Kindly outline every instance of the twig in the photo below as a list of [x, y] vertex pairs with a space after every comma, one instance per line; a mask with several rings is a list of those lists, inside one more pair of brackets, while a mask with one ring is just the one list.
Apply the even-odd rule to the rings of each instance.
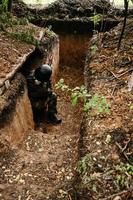
[[131, 140], [132, 139], [129, 139], [123, 148], [122, 151], [123, 152], [127, 149], [128, 145]]
[[130, 162], [130, 161], [126, 154], [125, 155], [125, 151], [124, 153], [122, 147], [117, 143], [119, 142], [115, 142], [116, 146], [119, 148], [120, 152], [125, 158], [128, 162], [129, 164]]
[[18, 200], [21, 200], [21, 197], [23, 196], [19, 195]]
[[118, 80], [124, 75], [128, 73], [129, 72], [133, 71], [133, 67], [132, 69], [130, 69], [124, 72], [118, 76], [113, 72], [109, 70], [108, 70], [114, 77], [109, 80], [113, 80], [115, 78]]
[[69, 200], [72, 200], [70, 193], [68, 196]]
[[113, 80], [115, 78], [119, 80], [119, 76], [118, 78], [115, 73], [112, 71], [108, 70], [114, 77], [110, 79]]
[[130, 69], [124, 72], [118, 76], [116, 77], [119, 78], [131, 71], [133, 71], [133, 69]]
[[113, 88], [113, 89], [111, 93], [111, 98], [113, 96], [116, 89], [117, 84], [116, 83], [114, 87]]
[[114, 194], [102, 199], [98, 199], [101, 200], [108, 200], [113, 198], [117, 196], [124, 195], [122, 194], [126, 194], [131, 191], [128, 190], [125, 190], [116, 194]]
[[132, 194], [132, 190], [130, 190], [128, 194], [126, 196], [126, 200], [128, 200], [131, 194]]

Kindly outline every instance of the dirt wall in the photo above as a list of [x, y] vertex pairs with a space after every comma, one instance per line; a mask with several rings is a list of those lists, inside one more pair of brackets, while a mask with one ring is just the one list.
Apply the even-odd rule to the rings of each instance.
[[[27, 92], [26, 83], [22, 82], [20, 83], [24, 85], [21, 88], [19, 82], [20, 80], [21, 82], [20, 77], [22, 78], [21, 74], [20, 76], [15, 77], [12, 81], [12, 84], [10, 88], [10, 92], [7, 90], [1, 98], [2, 99], [3, 97], [3, 108], [1, 108], [1, 119], [0, 123], [1, 127], [0, 132], [0, 136], [8, 141], [13, 145], [19, 144], [24, 138], [28, 132], [30, 130], [34, 128], [34, 125], [32, 112], [30, 102], [28, 98]], [[5, 99], [5, 103], [4, 101]]]
[[[28, 97], [27, 91], [27, 87], [25, 78], [19, 73], [12, 79], [10, 87], [0, 96], [0, 136], [8, 141], [13, 145], [15, 145], [21, 143], [31, 129], [34, 129], [34, 124], [32, 111], [30, 101]], [[52, 79], [53, 83], [55, 83], [57, 75], [58, 70], [59, 58], [59, 41], [58, 36], [54, 35], [50, 37], [49, 38], [44, 36], [42, 43], [42, 49], [41, 49], [43, 57], [40, 62], [49, 64], [51, 65], [53, 70]], [[26, 60], [30, 59], [30, 65], [35, 68], [37, 67], [39, 63], [34, 63], [34, 59], [33, 61], [30, 57]], [[28, 62], [22, 66], [26, 68], [29, 67], [29, 62]]]
[[51, 41], [51, 47], [49, 51], [48, 50], [47, 55], [45, 59], [44, 58], [44, 63], [47, 63], [51, 65], [52, 67], [52, 79], [53, 85], [56, 81], [57, 73], [58, 73], [59, 59], [59, 38], [57, 37], [53, 39], [55, 40], [53, 41]]

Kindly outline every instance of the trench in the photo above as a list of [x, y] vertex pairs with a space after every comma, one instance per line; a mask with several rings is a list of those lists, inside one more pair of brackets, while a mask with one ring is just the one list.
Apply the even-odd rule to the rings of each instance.
[[[84, 85], [84, 70], [86, 54], [89, 42], [92, 35], [91, 33], [80, 34], [70, 33], [69, 34], [62, 32], [57, 32], [57, 33], [59, 37], [60, 48], [59, 53], [59, 69], [57, 78], [56, 82], [57, 82], [61, 79], [64, 79], [65, 84], [66, 84], [71, 88]], [[42, 56], [38, 50], [36, 50], [24, 64], [22, 68], [21, 67], [21, 71], [26, 77], [30, 70], [31, 70], [36, 68], [42, 64], [44, 63], [43, 57]], [[44, 112], [37, 114], [34, 116], [35, 126], [36, 124], [35, 129], [38, 130], [38, 129], [46, 132], [46, 129], [43, 127], [47, 124], [45, 124]], [[61, 93], [62, 92], [57, 90], [54, 87], [54, 91], [55, 89], [59, 98], [60, 96], [58, 105], [62, 100]], [[68, 98], [70, 98], [69, 96], [68, 94]], [[62, 119], [65, 120], [65, 119], [66, 118]]]
[[[76, 185], [79, 184], [77, 175], [75, 171], [77, 164], [80, 159], [80, 147], [82, 147], [82, 140], [84, 128], [83, 117], [82, 104], [77, 104], [77, 106], [73, 107], [70, 100], [70, 96], [64, 91], [57, 90], [53, 88], [58, 97], [58, 104], [57, 108], [59, 117], [63, 120], [61, 125], [53, 126], [45, 123], [44, 113], [34, 116], [35, 124], [35, 130], [30, 131], [27, 137], [20, 145], [15, 158], [13, 152], [13, 159], [6, 158], [7, 165], [3, 176], [5, 176], [5, 180], [1, 180], [5, 185], [2, 195], [12, 200], [17, 199], [30, 199], [43, 200], [47, 199], [56, 200], [66, 200], [71, 199], [75, 200], [79, 199], [75, 189]], [[56, 32], [59, 36], [60, 46], [60, 50], [59, 54], [60, 56], [59, 69], [57, 81], [61, 78], [63, 78], [65, 83], [71, 88], [78, 86], [84, 85], [84, 71], [85, 61], [88, 45], [92, 35], [91, 33], [77, 34], [73, 33]], [[24, 64], [21, 69], [21, 72], [26, 75], [28, 71], [35, 68], [39, 65], [43, 63], [43, 58], [39, 51], [36, 50], [30, 58]], [[11, 185], [6, 185], [8, 175], [8, 171], [10, 171], [9, 178]], [[12, 178], [10, 174], [14, 174]]]
[[[77, 34], [71, 33], [59, 33], [60, 45], [60, 54], [59, 71], [58, 80], [63, 77], [65, 84], [66, 84], [71, 88], [80, 87], [83, 85], [85, 85], [84, 74], [85, 61], [89, 42], [92, 36], [92, 33], [86, 33], [82, 34], [78, 33]], [[72, 121], [70, 118], [69, 125], [70, 126], [71, 126], [71, 122], [73, 127], [75, 126], [75, 123], [79, 123], [78, 132], [76, 133], [78, 137], [77, 149], [77, 156], [75, 159], [75, 165], [77, 168], [77, 164], [81, 157], [81, 151], [83, 139], [84, 131], [84, 116], [82, 108], [82, 104], [79, 103], [71, 114], [72, 116]], [[73, 200], [77, 200], [81, 198], [78, 193], [76, 188], [80, 185], [79, 179], [77, 173], [75, 173], [74, 177], [73, 182], [71, 185], [70, 196]], [[61, 103], [62, 99], [62, 94], [59, 93], [60, 96], [61, 94], [61, 98], [59, 103]], [[65, 101], [64, 102], [64, 106], [68, 98], [67, 96]], [[62, 120], [65, 120], [65, 116], [64, 119]], [[72, 107], [72, 105], [69, 106]], [[73, 130], [72, 133], [73, 135]]]
[[[8, 158], [6, 158], [8, 164], [5, 174], [8, 178], [8, 170], [12, 171], [9, 175], [12, 185], [10, 187], [5, 185], [4, 191], [8, 192], [1, 195], [6, 195], [5, 199], [31, 199], [42, 200], [49, 199], [54, 200], [58, 199], [66, 200], [70, 199], [75, 200], [81, 199], [80, 195], [77, 194], [76, 185], [80, 184], [77, 175], [75, 171], [77, 163], [80, 159], [80, 147], [82, 147], [82, 140], [84, 128], [83, 117], [82, 104], [78, 104], [75, 108], [71, 105], [70, 98], [66, 91], [62, 92], [54, 88], [54, 90], [58, 96], [58, 112], [59, 116], [63, 121], [60, 126], [53, 126], [45, 123], [44, 113], [34, 116], [35, 124], [35, 130], [31, 131], [25, 141], [20, 145], [20, 149], [17, 153], [17, 158], [8, 162]], [[84, 70], [86, 54], [89, 42], [91, 38], [91, 33], [77, 34], [58, 32], [60, 43], [60, 56], [59, 71], [57, 81], [61, 78], [63, 78], [66, 84], [71, 88], [78, 86], [84, 85]], [[44, 62], [40, 52], [36, 51], [34, 53], [21, 69], [24, 75], [26, 75], [27, 71], [23, 70], [27, 65], [28, 71], [35, 68]], [[14, 174], [12, 179], [10, 174]], [[81, 27], [79, 24], [79, 28], [81, 31]]]
[[[62, 124], [57, 126], [53, 126], [45, 122], [44, 112], [34, 115], [35, 129], [29, 132], [27, 138], [22, 142], [17, 150], [17, 154], [14, 156], [15, 152], [11, 151], [12, 155], [6, 158], [6, 166], [3, 175], [2, 183], [4, 184], [4, 190], [0, 193], [7, 199], [15, 200], [18, 199], [28, 199], [43, 200], [47, 199], [52, 200], [69, 200], [67, 199], [77, 200], [83, 198], [77, 193], [76, 188], [80, 187], [80, 181], [78, 178], [76, 171], [77, 164], [81, 157], [81, 151], [83, 143], [84, 129], [84, 116], [81, 102], [74, 107], [72, 106], [69, 94], [64, 91], [57, 90], [54, 86], [53, 90], [57, 93], [57, 109], [59, 118], [62, 118]], [[65, 83], [71, 88], [84, 85], [84, 71], [85, 63], [89, 42], [92, 36], [92, 33], [73, 33], [59, 32], [59, 29], [56, 33], [58, 34], [60, 43], [60, 50], [59, 55], [60, 59], [59, 64], [59, 70], [57, 80], [63, 78]], [[21, 72], [26, 76], [28, 72], [43, 63], [43, 58], [40, 52], [36, 49], [34, 53], [30, 57], [24, 64], [21, 69]], [[7, 183], [10, 179], [9, 186]]]
[[[36, 128], [35, 126], [36, 131], [41, 131], [45, 134], [52, 134], [56, 137], [59, 133], [62, 144], [65, 143], [66, 138], [69, 137], [68, 142], [70, 146], [65, 148], [65, 152], [70, 148], [71, 153], [75, 154], [70, 158], [70, 166], [68, 167], [70, 171], [75, 171], [75, 167], [77, 167], [77, 164], [81, 157], [80, 148], [82, 147], [84, 126], [84, 118], [82, 108], [82, 104], [78, 104], [74, 107], [72, 106], [69, 94], [53, 88], [57, 95], [58, 99], [57, 110], [58, 108], [58, 115], [63, 121], [60, 128], [60, 124], [57, 128], [52, 126], [45, 123], [45, 119], [43, 114], [35, 117], [36, 123]], [[71, 88], [75, 88], [75, 87], [84, 85], [84, 70], [86, 55], [87, 50], [89, 42], [92, 36], [92, 33], [80, 34], [68, 34], [61, 32], [57, 34], [59, 35], [60, 47], [59, 58], [60, 56], [59, 65], [59, 70], [58, 74], [57, 81], [63, 78], [65, 83]], [[74, 174], [71, 181], [65, 180], [65, 187], [62, 189], [65, 191], [69, 191], [66, 197], [60, 197], [66, 199], [70, 197], [74, 200], [76, 200], [80, 198], [76, 188], [80, 185], [78, 178], [77, 173], [74, 172]], [[60, 157], [65, 156], [62, 159], [63, 162], [67, 162], [68, 159], [66, 155], [63, 154], [64, 149], [60, 151]], [[33, 69], [40, 63], [40, 59], [36, 58], [34, 64]], [[71, 139], [73, 141], [71, 144]], [[59, 154], [59, 152], [56, 153]], [[66, 174], [67, 177], [67, 171]]]
[[[82, 104], [78, 104], [74, 107], [72, 106], [69, 95], [65, 92], [52, 88], [57, 93], [58, 99], [58, 116], [63, 120], [61, 125], [55, 126], [46, 123], [43, 114], [34, 117], [36, 126], [35, 125], [35, 130], [30, 131], [27, 138], [20, 144], [16, 157], [11, 160], [6, 160], [8, 166], [6, 166], [6, 178], [8, 174], [9, 169], [11, 174], [16, 178], [9, 177], [13, 184], [8, 188], [6, 188], [7, 193], [2, 193], [5, 197], [9, 197], [13, 200], [21, 196], [21, 199], [25, 199], [29, 198], [39, 200], [43, 199], [60, 200], [66, 200], [71, 198], [75, 200], [79, 199], [75, 189], [78, 179], [75, 171], [77, 163], [80, 158], [80, 148], [82, 140], [81, 136], [83, 119]], [[59, 71], [57, 81], [61, 78], [63, 78], [65, 83], [71, 88], [85, 84], [84, 83], [84, 67], [88, 43], [91, 37], [91, 34], [74, 34], [58, 33], [60, 41], [60, 56]], [[24, 74], [26, 73], [25, 68], [31, 69], [35, 68], [43, 62], [41, 55], [36, 51], [26, 62], [21, 70]]]

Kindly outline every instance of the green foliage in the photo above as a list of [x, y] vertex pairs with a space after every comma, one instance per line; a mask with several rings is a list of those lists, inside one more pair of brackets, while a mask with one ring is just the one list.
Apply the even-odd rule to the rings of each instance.
[[45, 36], [50, 38], [55, 36], [56, 34], [51, 30], [52, 26], [48, 26], [50, 27], [46, 27], [44, 31], [44, 34]]
[[101, 20], [102, 15], [100, 14], [96, 14], [94, 11], [94, 16], [90, 17], [90, 20], [94, 23], [94, 27], [96, 27], [96, 25], [98, 25]]
[[8, 31], [8, 28], [12, 28], [12, 30], [13, 30], [14, 27], [22, 25], [27, 25], [28, 23], [27, 19], [25, 18], [16, 19], [16, 18], [12, 16], [13, 15], [8, 12], [3, 12], [0, 16], [0, 31], [4, 31], [7, 34], [13, 38], [14, 38], [20, 41], [35, 45], [36, 46], [40, 45], [39, 44], [39, 42], [35, 37], [35, 29], [32, 28], [28, 30], [20, 30], [20, 27], [18, 31], [13, 31]]
[[13, 23], [11, 14], [10, 13], [6, 13], [2, 12], [2, 14], [0, 16], [0, 31], [4, 31], [6, 28], [11, 27], [12, 27]]
[[121, 163], [120, 165], [116, 165], [115, 169], [119, 172], [123, 172], [126, 173], [127, 171], [128, 174], [133, 176], [133, 165], [129, 164], [125, 164]]
[[133, 176], [133, 165], [127, 164], [126, 166], [126, 170], [128, 173], [129, 174]]
[[78, 163], [76, 171], [77, 171], [79, 175], [82, 174], [82, 175], [86, 173], [87, 171], [91, 166], [91, 156], [88, 154], [84, 156]]
[[8, 12], [2, 12], [2, 14], [0, 16], [0, 31], [5, 31], [6, 33], [6, 29], [10, 27], [13, 27], [19, 25], [24, 25], [28, 24], [28, 22], [26, 18], [23, 18], [19, 19], [13, 18], [12, 14]]
[[94, 15], [88, 18], [90, 18], [90, 21], [92, 21], [94, 25], [94, 31], [93, 29], [94, 35], [97, 31], [96, 30], [96, 26], [99, 25], [100, 22], [102, 18], [102, 15], [101, 14], [97, 14], [94, 10]]
[[115, 182], [119, 189], [124, 189], [125, 187], [129, 187], [130, 183], [131, 182], [127, 179], [127, 175], [129, 178], [129, 176], [133, 176], [133, 165], [128, 164], [120, 163], [120, 165], [116, 165], [115, 168], [115, 169], [117, 173]]
[[76, 170], [79, 176], [80, 175], [81, 177], [82, 187], [87, 187], [88, 189], [94, 191], [92, 192], [97, 192], [97, 186], [95, 182], [97, 178], [98, 177], [94, 177], [91, 173], [92, 170], [93, 172], [93, 163], [92, 156], [90, 154], [86, 154], [83, 158], [82, 156], [82, 159], [78, 162]]
[[[115, 165], [112, 162], [112, 165], [108, 165], [108, 163], [105, 167], [103, 163], [105, 159], [105, 157], [94, 157], [90, 154], [86, 154], [84, 157], [83, 156], [79, 162], [78, 162], [76, 170], [81, 179], [81, 187], [86, 188], [87, 188], [92, 191], [98, 193], [99, 190], [103, 190], [102, 189], [101, 187], [106, 185], [107, 184], [112, 185], [119, 191], [124, 189], [128, 189], [133, 186], [132, 177], [133, 179], [133, 165], [122, 163]], [[100, 172], [96, 170], [98, 169], [97, 166], [99, 166], [101, 162], [102, 160], [102, 167]], [[99, 184], [100, 182], [100, 186]]]
[[60, 90], [68, 92], [71, 97], [71, 101], [73, 106], [75, 106], [79, 101], [83, 102], [83, 109], [86, 113], [90, 114], [90, 110], [93, 111], [95, 110], [98, 113], [106, 114], [110, 114], [109, 107], [108, 109], [108, 104], [105, 97], [102, 96], [102, 98], [100, 95], [96, 94], [91, 98], [91, 95], [89, 94], [88, 93], [85, 87], [86, 86], [76, 87], [74, 89], [70, 89], [69, 86], [64, 84], [64, 79], [60, 79], [56, 85], [56, 89], [62, 89]]
[[84, 105], [84, 109], [87, 113], [91, 108], [97, 109], [98, 113], [103, 113], [110, 114], [109, 107], [108, 109], [108, 104], [106, 99], [103, 95], [101, 98], [98, 94], [95, 94], [90, 100], [90, 101], [85, 103]]
[[22, 31], [18, 31], [9, 33], [10, 36], [17, 39], [18, 40], [22, 41], [23, 42], [27, 42], [25, 43], [36, 45], [34, 46], [39, 46], [39, 42], [36, 38], [35, 40], [35, 30], [34, 29], [30, 29], [28, 30]]
[[10, 0], [2, 0], [1, 9], [3, 11], [7, 12], [8, 10], [8, 1]]
[[98, 48], [96, 44], [92, 45], [90, 49], [92, 57], [93, 55], [94, 57], [96, 53], [98, 49]]
[[116, 183], [119, 189], [124, 189], [127, 185], [128, 187], [127, 177], [124, 175], [117, 175], [116, 178]]

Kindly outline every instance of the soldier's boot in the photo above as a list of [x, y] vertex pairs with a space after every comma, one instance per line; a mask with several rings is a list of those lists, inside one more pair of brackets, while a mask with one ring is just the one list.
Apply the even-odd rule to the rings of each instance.
[[57, 108], [56, 110], [57, 104], [57, 97], [55, 93], [53, 92], [49, 95], [48, 100], [48, 109], [46, 113], [46, 120], [47, 122], [52, 124], [55, 125], [59, 124], [63, 121], [62, 120], [57, 118]]
[[46, 122], [51, 124], [56, 125], [60, 124], [62, 121], [62, 120], [57, 118], [56, 113], [50, 112], [46, 112]]

